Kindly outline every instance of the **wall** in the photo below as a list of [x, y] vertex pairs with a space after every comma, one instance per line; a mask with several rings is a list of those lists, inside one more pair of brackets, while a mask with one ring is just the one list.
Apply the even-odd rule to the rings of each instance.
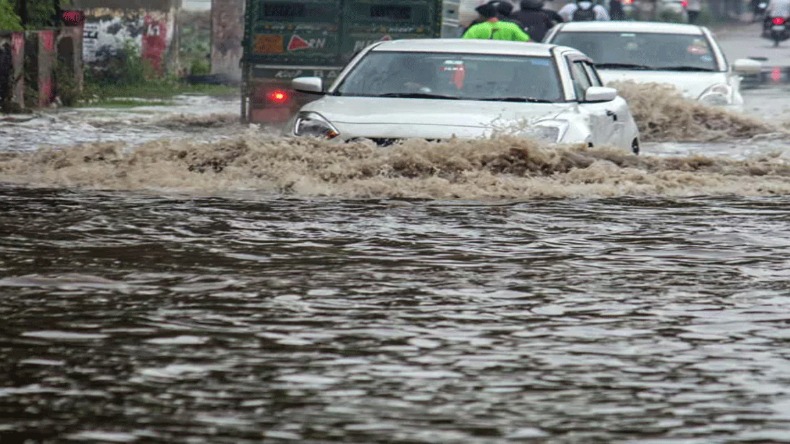
[[230, 81], [237, 82], [241, 80], [241, 69], [239, 63], [242, 56], [242, 47], [241, 42], [244, 35], [244, 18], [245, 0], [212, 0], [212, 35], [211, 58], [211, 70], [212, 74], [221, 76]]
[[[18, 32], [0, 32], [0, 108], [5, 112], [48, 106], [64, 94], [76, 94], [82, 89], [82, 66], [76, 54], [81, 48], [81, 32], [79, 28], [63, 27], [65, 28]], [[58, 63], [62, 64], [62, 69], [58, 69]]]
[[142, 57], [149, 62], [154, 69], [162, 75], [168, 68], [175, 69], [178, 63], [176, 16], [181, 4], [180, 0], [163, 1], [147, 0], [75, 0], [75, 8], [84, 10], [86, 15], [84, 28], [83, 59], [88, 64], [98, 63], [107, 55], [112, 54], [121, 49], [129, 42], [137, 47]]

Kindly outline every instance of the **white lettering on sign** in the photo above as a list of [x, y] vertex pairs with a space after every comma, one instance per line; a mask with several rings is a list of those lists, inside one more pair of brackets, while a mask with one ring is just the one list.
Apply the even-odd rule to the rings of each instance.
[[290, 79], [298, 77], [302, 74], [303, 70], [281, 70], [276, 72], [274, 77], [277, 78], [281, 78]]
[[359, 40], [355, 42], [353, 52], [356, 52], [363, 49], [369, 45], [377, 42], [384, 41], [389, 41], [393, 39], [390, 35], [385, 35], [379, 39], [375, 40]]
[[326, 38], [317, 38], [305, 39], [298, 35], [293, 34], [290, 39], [287, 48], [288, 51], [295, 51], [311, 49], [322, 49], [326, 47]]

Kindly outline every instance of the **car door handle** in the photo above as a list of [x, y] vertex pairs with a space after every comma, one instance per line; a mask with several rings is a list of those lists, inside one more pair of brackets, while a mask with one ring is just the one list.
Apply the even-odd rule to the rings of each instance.
[[612, 117], [613, 121], [615, 121], [615, 123], [618, 119], [618, 117], [616, 113], [610, 110], [606, 110], [606, 114], [608, 117]]

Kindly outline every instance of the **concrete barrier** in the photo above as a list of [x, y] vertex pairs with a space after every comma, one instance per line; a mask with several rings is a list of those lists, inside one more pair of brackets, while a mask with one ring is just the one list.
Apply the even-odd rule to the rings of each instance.
[[58, 93], [58, 84], [55, 74], [58, 63], [64, 63], [69, 74], [77, 81], [72, 87], [81, 90], [82, 86], [81, 42], [82, 34], [81, 28], [62, 28], [33, 31], [0, 33], [0, 104], [4, 112], [19, 111], [24, 109], [50, 106], [56, 100]]
[[0, 108], [5, 112], [20, 110], [25, 108], [25, 99], [24, 95], [25, 89], [25, 32], [2, 32], [0, 35]]

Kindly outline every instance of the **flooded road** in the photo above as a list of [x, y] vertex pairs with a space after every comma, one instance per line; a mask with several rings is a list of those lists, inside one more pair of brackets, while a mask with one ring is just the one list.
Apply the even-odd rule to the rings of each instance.
[[[0, 156], [0, 442], [322, 443], [326, 442], [479, 443], [516, 442], [588, 443], [597, 442], [679, 443], [790, 442], [790, 182], [783, 103], [777, 90], [747, 92], [747, 112], [773, 129], [747, 138], [692, 142], [652, 141], [643, 156], [574, 147], [555, 148], [506, 139], [491, 142], [411, 143], [385, 150], [361, 143], [344, 146], [285, 142], [270, 134], [231, 123], [215, 127], [210, 114], [230, 116], [234, 102], [202, 107], [202, 115], [143, 115], [134, 125], [118, 124], [116, 114], [101, 132], [71, 131], [67, 125], [91, 125], [107, 116], [60, 117], [66, 140], [41, 132], [39, 144], [5, 125], [0, 136], [15, 140]], [[146, 140], [131, 140], [125, 130], [147, 135]]]

